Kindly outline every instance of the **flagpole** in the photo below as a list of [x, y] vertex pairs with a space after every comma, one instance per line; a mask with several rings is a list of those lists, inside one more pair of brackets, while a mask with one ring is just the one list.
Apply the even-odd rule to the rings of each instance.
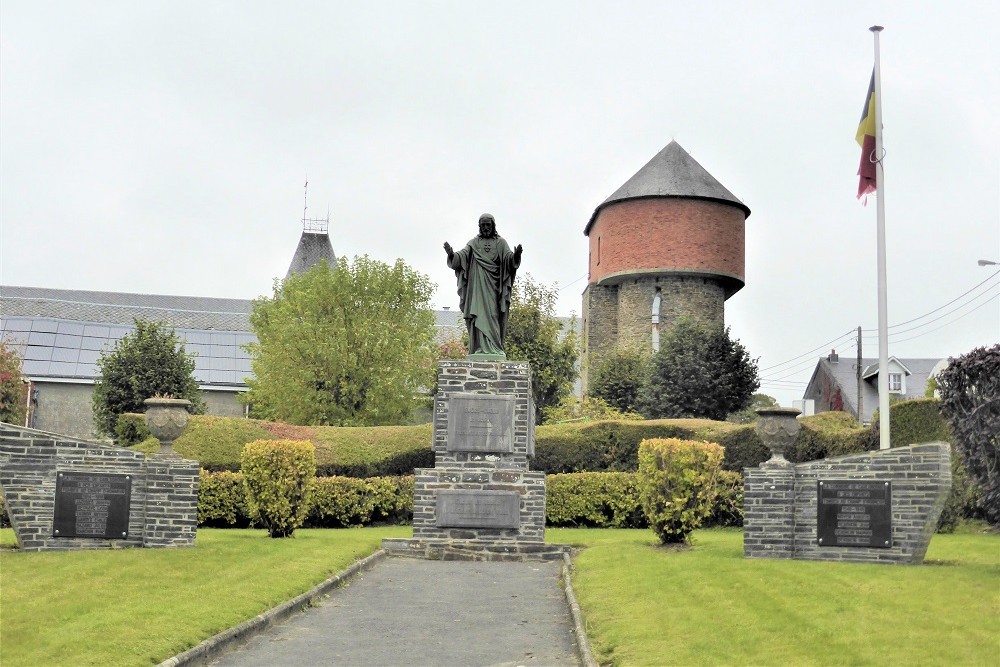
[[884, 27], [875, 25], [870, 28], [874, 38], [875, 146], [874, 155], [869, 158], [875, 162], [876, 182], [877, 228], [878, 313], [879, 355], [878, 390], [879, 396], [880, 449], [890, 449], [890, 417], [889, 394], [887, 300], [885, 221], [883, 154], [880, 64], [879, 35]]

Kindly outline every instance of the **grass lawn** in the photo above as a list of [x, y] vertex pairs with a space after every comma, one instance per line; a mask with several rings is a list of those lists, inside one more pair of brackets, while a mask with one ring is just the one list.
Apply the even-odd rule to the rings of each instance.
[[[408, 526], [385, 528], [333, 530], [298, 530], [293, 539], [270, 539], [264, 530], [198, 530], [196, 548], [169, 550], [132, 549], [59, 553], [20, 553], [0, 550], [0, 665], [153, 665], [303, 592], [379, 548], [383, 537], [399, 537], [413, 534]], [[0, 530], [0, 544], [14, 544], [13, 530]]]
[[[1000, 665], [1000, 535], [935, 535], [926, 565], [917, 567], [742, 559], [742, 533], [738, 530], [697, 530], [692, 548], [679, 551], [660, 548], [650, 530], [549, 529], [548, 541], [587, 546], [577, 557], [573, 584], [587, 620], [588, 632], [601, 663], [633, 665]], [[270, 540], [262, 530], [199, 530], [196, 549], [24, 554], [0, 549], [0, 664], [6, 667], [21, 665], [144, 665], [158, 662], [302, 592], [378, 548], [383, 537], [409, 536], [409, 527], [299, 530], [292, 540]], [[0, 546], [14, 543], [10, 529], [0, 531]]]
[[588, 634], [599, 662], [620, 665], [1000, 665], [1000, 535], [935, 535], [924, 566], [873, 565], [777, 560], [745, 560], [742, 556], [742, 531], [730, 529], [696, 531], [691, 549], [679, 551], [661, 548], [651, 530], [567, 530], [553, 529], [547, 532], [547, 540], [588, 546], [575, 560], [574, 588], [586, 618]]

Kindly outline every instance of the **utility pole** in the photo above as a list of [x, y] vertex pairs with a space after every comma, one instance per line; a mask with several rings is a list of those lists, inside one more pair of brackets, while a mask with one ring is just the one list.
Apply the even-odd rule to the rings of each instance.
[[862, 350], [862, 328], [858, 325], [857, 332], [857, 361], [856, 366], [857, 388], [858, 421], [862, 426], [864, 423], [863, 385]]

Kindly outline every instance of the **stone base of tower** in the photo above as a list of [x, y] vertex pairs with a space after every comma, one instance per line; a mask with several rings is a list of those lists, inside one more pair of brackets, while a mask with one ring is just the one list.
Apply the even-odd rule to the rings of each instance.
[[585, 362], [581, 373], [584, 394], [588, 387], [590, 371], [603, 355], [619, 347], [653, 351], [654, 305], [659, 292], [658, 331], [662, 338], [679, 319], [686, 318], [722, 326], [724, 321], [725, 288], [721, 281], [710, 276], [637, 273], [633, 275], [622, 277], [619, 281], [588, 285], [583, 294], [583, 341], [585, 352]]

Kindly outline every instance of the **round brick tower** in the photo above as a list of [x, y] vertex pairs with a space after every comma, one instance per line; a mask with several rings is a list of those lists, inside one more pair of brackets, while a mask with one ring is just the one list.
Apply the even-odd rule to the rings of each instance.
[[745, 222], [751, 210], [724, 187], [673, 140], [594, 211], [584, 231], [590, 246], [588, 285], [583, 294], [584, 392], [587, 384], [589, 367], [604, 353], [620, 345], [653, 351], [658, 348], [659, 337], [682, 317], [723, 325], [725, 301], [744, 286]]

